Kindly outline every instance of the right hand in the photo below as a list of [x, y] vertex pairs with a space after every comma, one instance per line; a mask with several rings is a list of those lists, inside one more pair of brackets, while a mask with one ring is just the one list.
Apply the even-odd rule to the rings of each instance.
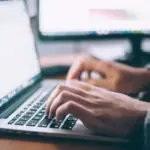
[[[76, 60], [69, 71], [67, 78], [67, 80], [74, 80], [72, 79], [83, 80], [80, 78], [83, 71], [87, 71], [88, 73], [88, 79], [84, 80], [89, 83], [90, 83], [99, 87], [102, 87], [116, 92], [120, 92], [126, 94], [139, 92], [142, 88], [144, 88], [147, 83], [147, 79], [149, 78], [150, 74], [147, 77], [147, 73], [145, 69], [136, 68], [127, 66], [116, 62], [112, 62], [104, 61], [98, 59], [94, 57], [89, 55], [83, 54]], [[90, 73], [93, 71], [98, 73], [102, 76], [101, 77], [100, 79], [93, 79], [90, 77]]]
[[51, 120], [55, 116], [57, 120], [62, 120], [67, 114], [71, 114], [80, 119], [86, 127], [92, 130], [97, 133], [102, 133], [108, 135], [122, 137], [129, 136], [133, 136], [137, 133], [139, 133], [144, 124], [144, 121], [146, 114], [149, 110], [149, 103], [138, 101], [134, 99], [123, 94], [118, 93], [109, 91], [102, 88], [99, 88], [83, 82], [77, 81], [71, 81], [69, 82], [58, 86], [52, 93], [48, 100], [47, 105], [47, 114]]

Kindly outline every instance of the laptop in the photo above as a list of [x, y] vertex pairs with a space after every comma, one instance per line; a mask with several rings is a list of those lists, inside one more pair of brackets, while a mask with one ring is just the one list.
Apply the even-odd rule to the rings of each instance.
[[[1, 14], [0, 18], [0, 71], [0, 110], [0, 132], [5, 132], [9, 133], [34, 135], [45, 136], [49, 137], [62, 138], [66, 138], [79, 139], [99, 141], [122, 142], [128, 142], [128, 139], [123, 139], [98, 135], [94, 133], [88, 129], [83, 125], [82, 121], [70, 114], [69, 114], [62, 120], [56, 121], [56, 118], [48, 119], [45, 115], [45, 111], [46, 103], [53, 89], [63, 81], [49, 80], [44, 80], [42, 77], [41, 71], [39, 63], [39, 58], [37, 54], [34, 37], [31, 28], [29, 19], [24, 6], [21, 1], [16, 1], [12, 2], [3, 2], [0, 6], [0, 10], [3, 11], [3, 15], [6, 18], [1, 21]], [[6, 4], [11, 3], [11, 6]]]

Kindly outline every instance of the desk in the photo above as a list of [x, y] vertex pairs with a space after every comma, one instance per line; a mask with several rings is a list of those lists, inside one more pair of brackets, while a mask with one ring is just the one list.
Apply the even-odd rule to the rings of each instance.
[[[40, 141], [37, 137], [28, 139], [27, 137], [17, 137], [17, 139], [15, 135], [8, 136], [10, 135], [1, 136], [0, 134], [0, 149], [3, 150], [131, 150], [131, 147], [127, 145], [108, 144], [104, 143], [103, 144], [92, 142], [82, 141], [78, 141], [74, 140], [70, 141], [62, 139], [48, 139], [42, 140]], [[133, 148], [132, 150], [134, 150]]]
[[[37, 137], [21, 136], [12, 135], [8, 134], [7, 135], [5, 134], [0, 133], [0, 150], [131, 150], [131, 146], [126, 144], [126, 145], [119, 144], [102, 143], [104, 144], [100, 143], [83, 141], [74, 140], [70, 140], [47, 138], [45, 139]], [[52, 56], [51, 57], [45, 56], [47, 57], [42, 57], [40, 61], [42, 66], [50, 65], [52, 62], [48, 60], [53, 60], [49, 58], [51, 58], [53, 57], [53, 59], [60, 58], [60, 56], [55, 56], [57, 57]], [[71, 58], [66, 60], [68, 61], [66, 63], [64, 60], [64, 64], [67, 63], [72, 63], [72, 61], [76, 58], [71, 55], [69, 57], [69, 54], [67, 58]], [[79, 55], [75, 55], [76, 57]], [[134, 150], [133, 147], [132, 150]]]

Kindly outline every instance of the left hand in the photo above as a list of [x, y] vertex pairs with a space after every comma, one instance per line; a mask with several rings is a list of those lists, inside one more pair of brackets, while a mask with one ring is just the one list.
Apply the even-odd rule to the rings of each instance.
[[[101, 87], [108, 89], [112, 91], [126, 94], [137, 93], [143, 89], [145, 87], [150, 84], [150, 72], [143, 68], [137, 68], [129, 66], [115, 62], [112, 62], [100, 60], [94, 57], [89, 55], [83, 54], [74, 62], [71, 68], [68, 73], [67, 78], [67, 80], [74, 80], [76, 79], [82, 81], [86, 81], [86, 82], [96, 86]], [[99, 73], [97, 74], [101, 75], [101, 78], [97, 79], [93, 79], [91, 76], [91, 72], [94, 72], [92, 71]], [[88, 72], [88, 76], [86, 80], [82, 80], [81, 76], [84, 71]]]
[[87, 84], [82, 82], [76, 81], [70, 81], [69, 84], [59, 85], [54, 91], [48, 101], [47, 108], [47, 114], [51, 117], [57, 116], [56, 117], [57, 120], [61, 119], [68, 114], [72, 114], [78, 118], [83, 122], [85, 126], [94, 131], [100, 133], [116, 136], [122, 137], [131, 135], [136, 131], [134, 131], [139, 125], [143, 124], [143, 121], [147, 112], [145, 106], [147, 103], [139, 101], [122, 94], [113, 92]]

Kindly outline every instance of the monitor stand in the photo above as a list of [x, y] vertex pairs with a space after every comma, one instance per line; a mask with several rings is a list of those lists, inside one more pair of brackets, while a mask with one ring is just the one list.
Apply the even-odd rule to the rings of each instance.
[[133, 58], [134, 64], [135, 66], [142, 67], [149, 63], [150, 63], [150, 54], [149, 52], [145, 52], [142, 47], [142, 44], [144, 37], [140, 36], [134, 36], [130, 38], [131, 44], [132, 44], [132, 48], [134, 55], [134, 60]]
[[134, 36], [130, 38], [131, 43], [132, 47], [133, 55], [134, 53], [133, 58], [133, 65], [136, 66], [142, 66], [143, 65], [142, 56], [143, 54], [142, 49], [142, 45], [141, 47], [142, 43], [142, 39], [144, 39], [140, 36]]

